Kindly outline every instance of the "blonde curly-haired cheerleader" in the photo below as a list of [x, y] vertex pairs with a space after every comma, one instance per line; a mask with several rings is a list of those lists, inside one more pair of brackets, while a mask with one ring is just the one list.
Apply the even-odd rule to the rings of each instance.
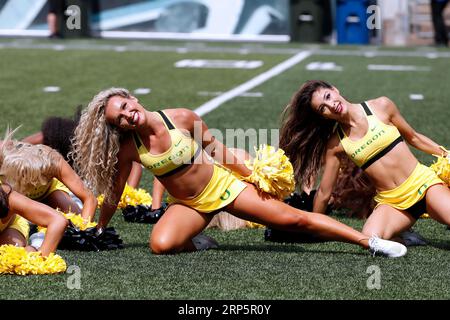
[[[57, 151], [45, 145], [34, 145], [8, 138], [3, 141], [0, 150], [0, 175], [4, 181], [9, 183], [15, 191], [23, 194], [32, 199], [46, 204], [53, 208], [58, 208], [65, 212], [70, 212], [81, 213], [82, 218], [88, 221], [92, 221], [94, 217], [97, 203], [97, 200], [89, 189], [84, 184], [76, 173]], [[82, 209], [70, 198], [69, 191], [79, 198], [83, 203]]]
[[[153, 253], [160, 254], [195, 250], [202, 247], [196, 244], [196, 237], [208, 224], [218, 210], [225, 210], [240, 218], [286, 230], [299, 230], [316, 234], [325, 239], [347, 242], [393, 257], [398, 257], [406, 254], [406, 247], [397, 243], [369, 237], [329, 217], [320, 214], [310, 213], [290, 207], [272, 195], [261, 191], [253, 184], [239, 180], [236, 176], [253, 177], [254, 172], [241, 162], [221, 143], [211, 134], [206, 125], [198, 115], [191, 110], [179, 108], [162, 110], [154, 112], [148, 111], [124, 88], [111, 88], [97, 94], [83, 112], [72, 143], [74, 166], [82, 178], [98, 193], [105, 193], [105, 201], [101, 209], [98, 227], [103, 228], [108, 224], [116, 209], [133, 161], [140, 162], [156, 176], [171, 196], [171, 203], [165, 213], [153, 228], [149, 244]], [[277, 156], [269, 147], [266, 151], [270, 156]]]

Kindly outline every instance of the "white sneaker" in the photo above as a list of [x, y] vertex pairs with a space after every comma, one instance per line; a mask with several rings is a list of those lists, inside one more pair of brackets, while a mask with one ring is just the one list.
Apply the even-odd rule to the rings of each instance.
[[83, 202], [76, 196], [71, 192], [69, 194], [72, 200], [76, 203], [80, 210], [84, 209], [83, 208]]
[[382, 255], [388, 257], [395, 258], [403, 256], [407, 253], [407, 249], [404, 245], [397, 242], [382, 239], [376, 236], [372, 236], [369, 240], [369, 250], [374, 256], [377, 254]]
[[45, 233], [41, 232], [37, 232], [33, 234], [29, 237], [30, 246], [34, 247], [37, 250], [39, 250], [42, 245], [43, 242], [45, 237]]
[[197, 250], [204, 250], [218, 248], [218, 242], [212, 238], [201, 233], [191, 239], [193, 240], [192, 241]]
[[400, 237], [403, 241], [405, 245], [405, 246], [409, 247], [410, 246], [419, 246], [428, 244], [426, 242], [421, 235], [411, 229], [410, 230], [402, 232], [400, 235]]

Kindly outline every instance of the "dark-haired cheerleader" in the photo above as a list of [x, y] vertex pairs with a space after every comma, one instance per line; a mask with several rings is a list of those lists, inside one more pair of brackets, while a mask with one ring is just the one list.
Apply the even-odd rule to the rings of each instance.
[[[369, 177], [377, 192], [374, 199], [377, 203], [375, 209], [363, 227], [363, 233], [368, 236], [377, 235], [385, 239], [392, 239], [410, 228], [425, 211], [434, 219], [444, 224], [450, 224], [450, 191], [447, 186], [432, 169], [419, 163], [408, 147], [407, 143], [425, 153], [447, 156], [447, 152], [432, 140], [414, 130], [402, 116], [394, 103], [386, 97], [381, 97], [361, 103], [352, 103], [346, 100], [335, 87], [325, 81], [313, 80], [305, 83], [293, 96], [284, 113], [284, 122], [282, 126], [280, 144], [293, 163], [297, 180], [307, 184], [316, 178], [324, 162], [323, 174], [314, 203], [314, 211], [323, 213], [330, 199], [342, 164], [340, 159], [343, 155], [351, 159]], [[348, 191], [341, 189], [341, 194]], [[365, 209], [371, 204], [364, 204]]]

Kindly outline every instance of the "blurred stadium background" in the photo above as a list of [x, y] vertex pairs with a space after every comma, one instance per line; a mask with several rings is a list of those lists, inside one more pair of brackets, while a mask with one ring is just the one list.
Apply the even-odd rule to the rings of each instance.
[[[59, 21], [64, 39], [47, 39], [49, 33], [46, 21], [48, 5], [46, 0], [0, 0], [0, 129], [22, 125], [16, 136], [20, 138], [39, 130], [42, 122], [48, 116], [72, 116], [78, 104], [85, 106], [98, 91], [111, 86], [127, 87], [151, 110], [169, 107], [187, 107], [201, 112], [209, 127], [225, 133], [225, 129], [278, 129], [281, 112], [298, 86], [307, 79], [323, 79], [334, 83], [351, 102], [386, 95], [396, 103], [407, 120], [420, 132], [449, 147], [448, 127], [450, 92], [450, 50], [434, 47], [429, 1], [386, 0], [382, 1], [254, 0], [143, 1], [135, 0], [65, 1], [80, 8], [81, 29], [67, 29], [67, 15]], [[429, 242], [429, 246], [411, 248], [405, 258], [394, 260], [373, 257], [356, 247], [340, 243], [302, 244], [277, 244], [264, 241], [264, 229], [248, 229], [225, 232], [213, 229], [206, 230], [222, 244], [218, 250], [171, 256], [150, 255], [147, 242], [151, 226], [125, 223], [119, 211], [111, 222], [126, 244], [125, 249], [98, 253], [88, 252], [59, 251], [69, 265], [78, 265], [82, 272], [81, 290], [71, 290], [67, 288], [68, 275], [15, 277], [2, 275], [0, 299], [426, 299], [450, 299], [449, 233], [443, 226], [426, 219], [419, 220], [416, 228]], [[368, 266], [377, 265], [382, 270], [381, 290], [370, 290], [367, 285]], [[368, 29], [366, 22], [374, 13], [366, 10], [374, 4], [380, 29]], [[360, 230], [363, 222], [334, 212], [336, 218]], [[146, 172], [140, 186], [151, 192], [151, 176]], [[434, 158], [414, 151], [421, 161], [429, 165]], [[235, 141], [224, 141], [230, 146]], [[450, 17], [447, 7], [446, 20]]]
[[[432, 44], [433, 33], [430, 0], [230, 0], [224, 1], [210, 0], [61, 0], [67, 9], [58, 19], [65, 37], [91, 36], [104, 38], [193, 39], [285, 42], [289, 41], [308, 42], [323, 42], [339, 44], [416, 45]], [[0, 36], [31, 36], [44, 37], [48, 35], [46, 19], [49, 7], [48, 0], [0, 0]], [[80, 16], [82, 28], [68, 29], [66, 24], [68, 17], [76, 15]], [[371, 17], [376, 18], [377, 29], [367, 29], [367, 20]], [[450, 7], [444, 11], [444, 19], [450, 23]]]

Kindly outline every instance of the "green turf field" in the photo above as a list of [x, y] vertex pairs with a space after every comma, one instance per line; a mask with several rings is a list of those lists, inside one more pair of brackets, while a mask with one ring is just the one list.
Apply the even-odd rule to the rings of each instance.
[[[213, 93], [228, 91], [252, 79], [288, 59], [301, 50], [309, 50], [312, 55], [280, 74], [249, 90], [257, 97], [236, 96], [203, 117], [209, 127], [223, 132], [227, 129], [278, 129], [280, 113], [300, 84], [309, 79], [323, 79], [335, 84], [351, 102], [386, 95], [395, 102], [406, 119], [419, 131], [443, 145], [450, 146], [448, 123], [450, 116], [450, 56], [448, 51], [428, 48], [322, 47], [317, 46], [245, 44], [102, 41], [82, 41], [50, 42], [46, 40], [21, 40], [1, 39], [0, 44], [0, 83], [1, 99], [0, 130], [22, 125], [16, 136], [20, 138], [39, 130], [42, 120], [51, 115], [71, 116], [78, 104], [86, 105], [99, 90], [113, 86], [122, 86], [130, 89], [151, 88], [150, 94], [138, 96], [142, 104], [152, 110], [171, 107], [183, 107], [194, 109], [214, 98]], [[68, 289], [71, 274], [47, 276], [0, 276], [0, 299], [295, 299], [450, 299], [450, 231], [432, 220], [420, 220], [415, 228], [429, 241], [429, 246], [410, 248], [407, 256], [399, 259], [374, 258], [358, 247], [340, 243], [300, 244], [279, 244], [264, 242], [264, 229], [250, 229], [226, 232], [210, 229], [205, 232], [219, 240], [220, 248], [212, 251], [166, 256], [152, 255], [147, 247], [151, 226], [125, 223], [119, 210], [111, 222], [127, 245], [123, 250], [96, 253], [57, 251], [69, 264], [78, 266], [81, 273], [81, 289]], [[183, 69], [173, 67], [176, 62], [185, 59], [260, 60], [264, 65], [255, 69]], [[420, 68], [416, 71], [368, 71], [368, 65], [400, 65]], [[381, 289], [370, 289], [370, 282], [370, 266], [376, 266], [381, 273]], [[334, 63], [334, 70], [306, 70], [313, 62]], [[362, 227], [363, 221], [338, 216], [338, 219], [358, 229]], [[151, 176], [146, 172], [140, 186], [151, 191]], [[426, 164], [432, 163], [433, 157], [414, 152]], [[60, 92], [45, 93], [43, 87], [59, 86]], [[422, 94], [424, 100], [410, 100], [410, 94]]]

